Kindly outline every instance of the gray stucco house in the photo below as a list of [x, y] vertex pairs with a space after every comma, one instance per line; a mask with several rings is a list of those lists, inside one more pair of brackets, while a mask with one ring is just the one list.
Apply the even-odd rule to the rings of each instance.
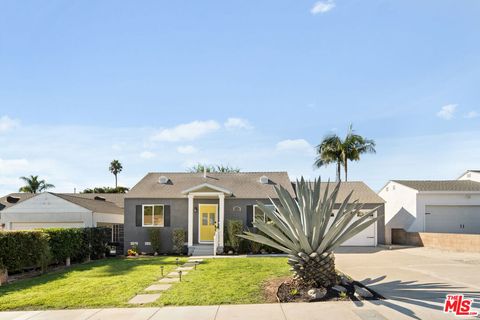
[[213, 240], [216, 224], [218, 228], [218, 250], [223, 250], [225, 222], [231, 219], [243, 221], [243, 226], [252, 226], [255, 211], [258, 215], [257, 201], [270, 203], [269, 198], [277, 198], [273, 186], [280, 185], [285, 188], [294, 196], [294, 190], [287, 172], [243, 172], [241, 173], [149, 173], [129, 191], [125, 198], [125, 250], [129, 249], [132, 245], [136, 244], [142, 252], [152, 252], [148, 232], [148, 228], [160, 228], [162, 252], [168, 252], [172, 250], [172, 230], [176, 228], [183, 228], [187, 233], [187, 242], [189, 254], [213, 254]]
[[[159, 228], [161, 237], [161, 253], [172, 252], [172, 231], [176, 228], [183, 228], [187, 235], [188, 254], [212, 254], [215, 226], [218, 226], [218, 251], [224, 248], [224, 229], [228, 220], [241, 220], [244, 226], [251, 227], [253, 221], [264, 215], [255, 204], [259, 201], [269, 205], [271, 199], [276, 200], [275, 185], [282, 185], [291, 195], [295, 197], [295, 188], [286, 172], [252, 172], [230, 173], [174, 173], [149, 173], [126, 194], [124, 207], [125, 211], [124, 223], [125, 251], [137, 244], [141, 252], [152, 252], [148, 231], [151, 228]], [[341, 201], [353, 190], [352, 201], [358, 199], [368, 209], [379, 206], [378, 213], [384, 213], [384, 200], [362, 182], [342, 183], [337, 201]], [[384, 225], [382, 220], [348, 241], [344, 245], [361, 246], [375, 246], [379, 243], [384, 243]]]

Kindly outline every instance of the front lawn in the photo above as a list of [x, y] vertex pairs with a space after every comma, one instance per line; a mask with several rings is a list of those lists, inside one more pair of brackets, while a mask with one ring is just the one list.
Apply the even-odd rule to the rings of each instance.
[[204, 260], [197, 268], [198, 269], [187, 274], [181, 284], [176, 285], [162, 295], [155, 305], [200, 305], [264, 303], [265, 299], [262, 292], [262, 286], [266, 280], [290, 274], [286, 258], [266, 257], [253, 257], [249, 258], [220, 258]]
[[[113, 259], [99, 260], [86, 264], [74, 266], [67, 270], [44, 275], [34, 278], [22, 280], [0, 287], [0, 310], [25, 310], [77, 308], [122, 307], [128, 306], [126, 302], [137, 293], [143, 293], [144, 289], [157, 280], [160, 276], [160, 265], [165, 265], [165, 275], [176, 267], [174, 257], [147, 257], [134, 259]], [[286, 258], [256, 257], [254, 258], [227, 258], [207, 259], [194, 270], [185, 275], [182, 282], [174, 285], [171, 289], [163, 293], [160, 299], [151, 305], [198, 305], [256, 303], [265, 302], [262, 292], [262, 285], [266, 280], [289, 274]]]
[[160, 275], [160, 265], [164, 265], [166, 273], [172, 270], [176, 267], [175, 257], [144, 257], [132, 259], [108, 259], [93, 261], [86, 264], [73, 266], [68, 270], [52, 273], [29, 279], [21, 280], [5, 286], [0, 286], [0, 310], [19, 309], [23, 310], [32, 309], [43, 309], [52, 308], [56, 309], [71, 308], [122, 306], [137, 293], [141, 291], [157, 279]]

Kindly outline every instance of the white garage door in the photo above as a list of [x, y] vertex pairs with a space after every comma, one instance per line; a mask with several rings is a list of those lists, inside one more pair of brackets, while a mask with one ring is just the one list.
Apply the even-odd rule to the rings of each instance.
[[451, 233], [480, 234], [480, 206], [426, 206], [425, 223], [425, 232]]
[[14, 230], [28, 230], [44, 228], [80, 228], [84, 227], [84, 223], [80, 222], [67, 222], [63, 223], [49, 222], [12, 222], [11, 225], [11, 229]]
[[[341, 246], [376, 246], [376, 223], [374, 223], [364, 230], [343, 243]], [[333, 222], [333, 216], [329, 223], [331, 225]], [[358, 219], [359, 218], [354, 218], [353, 222], [352, 223]]]

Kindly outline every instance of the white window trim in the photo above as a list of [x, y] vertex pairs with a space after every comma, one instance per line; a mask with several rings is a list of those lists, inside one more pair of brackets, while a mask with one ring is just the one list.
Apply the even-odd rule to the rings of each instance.
[[[259, 208], [261, 210], [257, 204], [253, 205], [253, 218], [252, 222], [255, 222], [255, 216], [256, 216], [255, 212], [256, 208]], [[264, 206], [268, 207], [274, 207], [274, 205], [270, 204], [268, 204]], [[264, 223], [266, 219], [265, 212], [263, 212], [264, 221], [263, 221]]]
[[[142, 207], [142, 227], [164, 227], [165, 221], [165, 208], [164, 204], [143, 204]], [[150, 207], [148, 206], [152, 206], [152, 223], [154, 220], [154, 206], [161, 206], [163, 209], [163, 224], [161, 225], [154, 225], [156, 224], [149, 225], [145, 225], [144, 222], [144, 211], [145, 207]]]

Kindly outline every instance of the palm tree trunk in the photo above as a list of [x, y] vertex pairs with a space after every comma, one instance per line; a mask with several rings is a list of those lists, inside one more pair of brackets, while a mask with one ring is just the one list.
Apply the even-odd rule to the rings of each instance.
[[340, 161], [337, 161], [337, 166], [336, 181], [339, 182], [341, 181], [341, 165]]
[[345, 177], [345, 181], [348, 181], [348, 159], [345, 159], [344, 168]]
[[117, 190], [117, 176], [115, 173], [115, 187]]

